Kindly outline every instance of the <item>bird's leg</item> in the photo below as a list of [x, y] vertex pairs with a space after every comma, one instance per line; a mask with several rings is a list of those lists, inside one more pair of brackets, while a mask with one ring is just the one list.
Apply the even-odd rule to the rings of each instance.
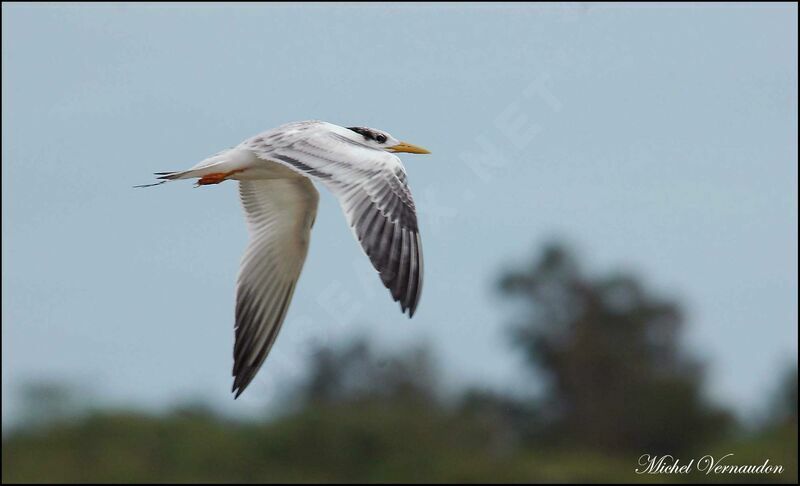
[[241, 172], [245, 169], [240, 169], [222, 173], [216, 173], [208, 174], [200, 178], [197, 182], [197, 186], [214, 184], [218, 184], [222, 182], [231, 176], [237, 173]]

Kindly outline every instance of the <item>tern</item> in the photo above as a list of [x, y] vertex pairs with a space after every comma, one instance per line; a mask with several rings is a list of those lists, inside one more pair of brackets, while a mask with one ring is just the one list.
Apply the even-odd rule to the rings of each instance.
[[156, 173], [160, 182], [139, 187], [145, 187], [182, 179], [197, 179], [197, 186], [217, 184], [230, 179], [239, 181], [239, 190], [250, 234], [250, 240], [241, 262], [237, 280], [235, 314], [235, 337], [232, 393], [238, 398], [251, 382], [265, 360], [283, 323], [308, 251], [310, 232], [316, 217], [319, 195], [311, 181], [321, 184], [335, 195], [355, 236], [393, 298], [411, 318], [415, 313], [422, 289], [423, 265], [421, 242], [414, 203], [408, 184], [405, 168], [395, 153], [429, 154], [426, 149], [398, 140], [385, 131], [364, 127], [344, 127], [321, 121], [304, 121], [286, 124], [251, 137], [233, 148], [217, 153], [185, 171]]

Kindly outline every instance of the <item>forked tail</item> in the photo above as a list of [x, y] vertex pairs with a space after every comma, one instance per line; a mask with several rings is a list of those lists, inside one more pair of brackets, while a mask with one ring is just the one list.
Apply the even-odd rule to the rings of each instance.
[[232, 175], [242, 171], [252, 156], [249, 152], [241, 150], [231, 150], [230, 149], [218, 153], [211, 157], [207, 158], [188, 170], [168, 172], [163, 172], [155, 173], [159, 181], [155, 183], [133, 186], [138, 188], [143, 187], [150, 187], [162, 184], [169, 181], [181, 179], [200, 178], [198, 185], [215, 184], [221, 182]]

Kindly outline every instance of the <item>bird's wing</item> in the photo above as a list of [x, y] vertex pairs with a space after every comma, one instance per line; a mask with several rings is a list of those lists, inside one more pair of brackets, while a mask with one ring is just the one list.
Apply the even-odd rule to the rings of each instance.
[[242, 259], [238, 278], [236, 304], [234, 362], [233, 374], [234, 378], [233, 390], [237, 398], [251, 381], [265, 359], [279, 331], [285, 316], [307, 253], [311, 227], [317, 214], [318, 192], [307, 178], [290, 179], [252, 180], [240, 182], [240, 193], [250, 232], [250, 242]]
[[421, 243], [413, 199], [407, 184], [406, 173], [399, 158], [390, 153], [357, 143], [330, 129], [326, 125], [307, 122], [264, 134], [244, 142], [241, 147], [251, 150], [260, 158], [280, 163], [308, 177], [324, 184], [338, 199], [354, 234], [395, 301], [399, 301], [402, 310], [413, 317], [422, 289], [423, 263]]

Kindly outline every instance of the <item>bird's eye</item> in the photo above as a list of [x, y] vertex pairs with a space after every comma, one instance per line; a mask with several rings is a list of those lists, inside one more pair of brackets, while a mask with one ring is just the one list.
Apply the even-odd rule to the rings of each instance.
[[382, 134], [378, 134], [375, 138], [378, 143], [382, 143], [381, 144], [386, 142], [387, 138], [386, 136]]

